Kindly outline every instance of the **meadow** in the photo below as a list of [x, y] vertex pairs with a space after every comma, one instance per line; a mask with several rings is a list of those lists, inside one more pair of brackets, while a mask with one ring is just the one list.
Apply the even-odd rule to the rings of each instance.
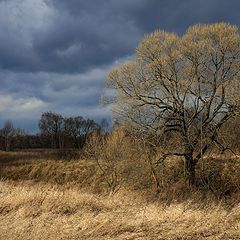
[[0, 240], [13, 239], [93, 239], [222, 239], [239, 239], [240, 233], [240, 205], [238, 204], [230, 209], [225, 208], [220, 204], [216, 204], [210, 203], [206, 206], [188, 201], [181, 203], [173, 203], [168, 205], [149, 200], [137, 193], [121, 190], [113, 196], [88, 193], [70, 185], [58, 186], [60, 185], [27, 182], [0, 181]]
[[[151, 173], [144, 160], [132, 161], [124, 159], [117, 167], [117, 187], [113, 193], [107, 181], [109, 176], [99, 168], [99, 162], [93, 159], [86, 159], [82, 156], [67, 152], [50, 150], [24, 150], [26, 151], [4, 152], [0, 153], [1, 166], [0, 171], [0, 239], [91, 239], [240, 239], [240, 222], [239, 179], [240, 165], [239, 158], [231, 158], [226, 156], [219, 158], [206, 160], [209, 179], [214, 178], [215, 186], [210, 182], [212, 189], [208, 191], [202, 188], [189, 189], [185, 184], [181, 175], [179, 161], [171, 159], [165, 163], [165, 175], [171, 174], [171, 178], [164, 177], [165, 184], [160, 193], [156, 193]], [[66, 160], [67, 155], [72, 157]]]

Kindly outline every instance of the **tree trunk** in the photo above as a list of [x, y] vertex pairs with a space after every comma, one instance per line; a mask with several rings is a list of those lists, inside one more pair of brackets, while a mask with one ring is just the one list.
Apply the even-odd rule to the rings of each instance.
[[156, 189], [156, 193], [159, 194], [160, 192], [160, 185], [159, 180], [157, 176], [156, 172], [152, 165], [151, 166], [151, 171], [152, 175], [155, 185]]
[[5, 150], [7, 153], [10, 149], [10, 143], [9, 136], [6, 136], [5, 139]]
[[195, 171], [196, 165], [196, 163], [193, 158], [193, 154], [194, 153], [190, 152], [186, 154], [185, 155], [185, 159], [186, 163], [185, 166], [186, 170], [185, 168], [187, 174], [187, 178], [189, 186], [194, 186], [196, 181]]

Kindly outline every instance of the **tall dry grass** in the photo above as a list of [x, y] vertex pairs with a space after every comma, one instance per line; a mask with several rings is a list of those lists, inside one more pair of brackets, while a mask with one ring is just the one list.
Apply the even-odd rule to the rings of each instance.
[[2, 181], [0, 184], [0, 240], [17, 240], [22, 239], [26, 240], [55, 239], [122, 239], [207, 239], [240, 239], [240, 204], [231, 209], [224, 208], [219, 204], [210, 203], [204, 206], [199, 204], [193, 204], [190, 200], [183, 203], [173, 203], [170, 205], [164, 205], [152, 201], [148, 201], [141, 194], [122, 189], [112, 196], [106, 195], [98, 195], [81, 191], [70, 185], [59, 185], [28, 182], [18, 182]]
[[[120, 239], [240, 239], [240, 157], [218, 155], [209, 157], [204, 159], [204, 175], [200, 164], [197, 169], [197, 184], [194, 188], [190, 188], [186, 185], [184, 175], [184, 162], [178, 158], [168, 158], [161, 164], [156, 166], [149, 163], [149, 158], [144, 151], [121, 132], [117, 132], [106, 140], [92, 139], [88, 146], [81, 153], [68, 150], [55, 151], [43, 150], [12, 152], [0, 152], [0, 206], [0, 240], [19, 239]], [[161, 185], [160, 191], [156, 194], [156, 177]], [[153, 176], [153, 166], [155, 172]]]
[[105, 138], [93, 135], [89, 140], [85, 148], [80, 151], [76, 151], [71, 149], [49, 150], [30, 150], [11, 152], [0, 152], [0, 179], [14, 180], [16, 181], [29, 180], [37, 182], [44, 182], [56, 184], [69, 184], [74, 185], [81, 189], [88, 189], [95, 193], [115, 193], [122, 188], [140, 192], [148, 198], [153, 198], [163, 202], [171, 202], [175, 201], [182, 202], [189, 200], [205, 202], [210, 200], [219, 202], [220, 201], [230, 206], [237, 205], [240, 201], [240, 157], [231, 155], [212, 155], [204, 158], [204, 171], [201, 162], [197, 165], [196, 174], [196, 185], [191, 187], [187, 185], [184, 169], [184, 160], [180, 157], [168, 157], [158, 164], [154, 164], [161, 154], [144, 145], [141, 141], [127, 134], [125, 130], [120, 128]]
[[37, 182], [44, 182], [56, 184], [69, 184], [74, 185], [82, 189], [87, 189], [97, 193], [114, 193], [123, 188], [144, 193], [148, 197], [157, 199], [166, 202], [177, 201], [182, 202], [188, 199], [196, 198], [196, 201], [204, 201], [211, 199], [214, 201], [223, 201], [227, 204], [231, 205], [236, 204], [240, 201], [240, 158], [231, 158], [227, 156], [215, 157], [205, 159], [205, 170], [203, 175], [200, 164], [197, 169], [197, 184], [195, 188], [188, 188], [184, 176], [184, 171], [183, 160], [176, 158], [172, 158], [166, 159], [163, 165], [154, 166], [155, 175], [162, 186], [156, 197], [156, 186], [151, 167], [142, 154], [134, 150], [130, 150], [132, 146], [127, 143], [127, 148], [124, 141], [119, 141], [115, 139], [115, 143], [107, 144], [101, 149], [101, 153], [97, 152], [95, 157], [93, 157], [70, 160], [57, 159], [56, 155], [52, 157], [47, 151], [37, 152], [16, 152], [0, 153], [0, 179], [12, 180], [16, 181], [31, 180]]

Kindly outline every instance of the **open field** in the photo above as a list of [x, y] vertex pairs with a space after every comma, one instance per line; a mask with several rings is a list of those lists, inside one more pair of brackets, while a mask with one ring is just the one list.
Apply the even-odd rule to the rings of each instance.
[[239, 158], [218, 157], [206, 159], [206, 175], [213, 190], [200, 187], [192, 189], [187, 188], [182, 176], [180, 160], [169, 159], [166, 163], [164, 179], [166, 187], [162, 189], [160, 194], [156, 195], [150, 172], [145, 162], [140, 159], [137, 161], [129, 159], [125, 162], [121, 160], [116, 172], [122, 181], [116, 194], [110, 194], [105, 175], [100, 170], [96, 162], [92, 159], [78, 158], [70, 161], [64, 160], [65, 156], [48, 150], [11, 152], [0, 152], [0, 217], [0, 240], [66, 239], [175, 239], [240, 239], [240, 200], [239, 195], [240, 183], [239, 179], [240, 165]]
[[139, 194], [122, 190], [112, 196], [97, 195], [80, 191], [77, 189], [68, 185], [60, 186], [58, 185], [27, 182], [17, 182], [1, 181], [0, 186], [0, 239], [3, 240], [25, 239], [24, 240], [49, 239], [222, 239], [239, 239], [240, 235], [240, 204], [231, 209], [226, 209], [219, 205], [210, 204], [206, 207], [194, 204], [189, 201], [181, 204], [173, 203], [169, 206], [145, 200]]
[[[56, 184], [70, 184], [78, 187], [82, 189], [87, 189], [94, 193], [106, 193], [111, 190], [106, 179], [115, 181], [117, 185], [117, 189], [122, 188], [146, 193], [152, 195], [156, 191], [155, 186], [155, 181], [152, 175], [152, 171], [146, 159], [142, 158], [123, 155], [119, 158], [113, 154], [107, 162], [102, 161], [101, 165], [105, 167], [105, 172], [101, 171], [96, 160], [82, 157], [78, 157], [72, 160], [67, 160], [69, 156], [65, 156], [62, 152], [55, 152], [51, 150], [33, 150], [31, 151], [0, 152], [0, 179], [18, 181], [29, 181], [42, 182]], [[184, 178], [183, 166], [183, 160], [171, 158], [165, 161], [164, 165], [160, 165], [155, 168], [156, 176], [161, 183], [161, 194], [162, 198], [168, 201], [173, 200], [185, 201], [186, 199], [191, 198], [192, 192], [196, 193], [202, 198], [200, 201], [208, 197], [223, 201], [227, 200], [235, 203], [240, 201], [240, 156], [231, 156], [218, 155], [213, 157], [209, 157], [204, 160], [204, 175], [202, 175], [201, 163], [197, 167], [197, 176], [198, 186], [193, 191], [189, 191]]]

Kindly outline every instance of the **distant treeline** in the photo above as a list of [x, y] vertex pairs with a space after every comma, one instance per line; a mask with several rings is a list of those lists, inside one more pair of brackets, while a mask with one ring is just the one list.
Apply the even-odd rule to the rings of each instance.
[[53, 149], [70, 148], [80, 149], [85, 145], [86, 141], [89, 136], [94, 134], [101, 135], [105, 135], [107, 131], [107, 121], [103, 120], [100, 124], [91, 119], [85, 119], [81, 116], [71, 117], [64, 117], [60, 114], [51, 112], [44, 112], [41, 117], [38, 124], [39, 128], [39, 133], [35, 134], [29, 134], [23, 129], [14, 128], [13, 123], [9, 120], [6, 121], [4, 125], [0, 130], [0, 150], [8, 151], [17, 149], [46, 148], [55, 148]]

